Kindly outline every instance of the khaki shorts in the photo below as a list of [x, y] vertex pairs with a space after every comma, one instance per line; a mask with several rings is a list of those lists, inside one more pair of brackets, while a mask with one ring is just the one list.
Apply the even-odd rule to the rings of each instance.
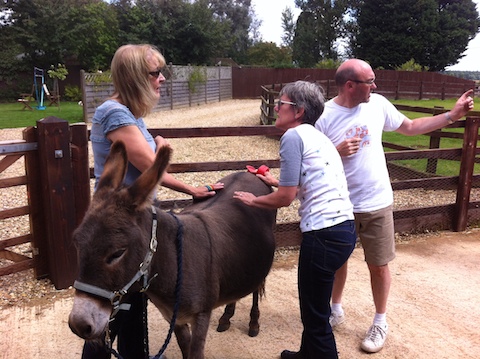
[[381, 266], [385, 265], [395, 258], [395, 241], [394, 232], [393, 209], [391, 205], [387, 207], [373, 212], [355, 213], [355, 222], [357, 234], [360, 239], [364, 252], [365, 260], [369, 265]]

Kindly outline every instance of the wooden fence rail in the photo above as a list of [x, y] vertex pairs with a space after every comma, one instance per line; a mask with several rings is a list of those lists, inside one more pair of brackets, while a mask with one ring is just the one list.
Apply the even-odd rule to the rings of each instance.
[[[375, 91], [389, 98], [401, 99], [430, 99], [435, 98], [440, 99], [457, 98], [468, 89], [475, 88], [475, 81], [468, 80], [433, 72], [420, 72], [385, 70], [375, 70], [377, 88]], [[292, 68], [282, 69], [241, 67], [232, 69], [232, 83], [233, 89], [232, 94], [234, 99], [251, 98], [259, 98], [261, 94], [261, 86], [276, 84], [284, 84], [300, 80], [314, 81], [321, 82], [324, 89], [330, 98], [336, 95], [336, 86], [334, 80], [336, 69], [306, 69]]]
[[[65, 120], [50, 117], [37, 122], [37, 126], [28, 128], [24, 132], [24, 141], [19, 144], [0, 144], [0, 154], [7, 156], [0, 163], [0, 170], [13, 161], [13, 156], [25, 155], [26, 176], [0, 180], [0, 188], [26, 184], [29, 202], [28, 207], [0, 211], [0, 218], [18, 214], [29, 214], [31, 234], [17, 238], [0, 240], [0, 249], [3, 253], [9, 247], [18, 243], [32, 242], [33, 257], [22, 264], [23, 269], [34, 266], [36, 277], [49, 276], [57, 288], [64, 288], [70, 285], [76, 276], [76, 253], [71, 241], [72, 232], [81, 220], [90, 202], [90, 181], [93, 176], [88, 157], [88, 133], [86, 124], [69, 125]], [[473, 173], [477, 153], [478, 129], [480, 118], [476, 113], [465, 120], [455, 123], [449, 127], [464, 127], [463, 148], [417, 150], [404, 147], [398, 150], [386, 153], [386, 158], [393, 174], [401, 167], [395, 161], [413, 159], [439, 160], [445, 158], [461, 161], [459, 176], [442, 176], [426, 173], [424, 178], [411, 178], [407, 170], [402, 168], [404, 174], [391, 183], [395, 191], [419, 188], [452, 188], [457, 191], [455, 203], [426, 207], [394, 210], [395, 228], [397, 232], [408, 232], [429, 229], [451, 229], [457, 231], [464, 230], [469, 223], [475, 223], [480, 220], [480, 202], [470, 202], [471, 187], [480, 185], [480, 176]], [[280, 136], [283, 132], [270, 125], [258, 126], [201, 128], [149, 129], [153, 136], [160, 134], [167, 138], [232, 136]], [[272, 168], [278, 168], [280, 164], [278, 159], [209, 162], [172, 163], [169, 168], [171, 173], [234, 170], [244, 170], [246, 164], [256, 165], [265, 164]], [[301, 238], [297, 222], [287, 223], [278, 223], [275, 232], [277, 246], [299, 245]], [[189, 200], [162, 200], [162, 208], [167, 209], [187, 204]], [[431, 136], [450, 137], [450, 132], [436, 131]], [[10, 273], [19, 268], [1, 269], [0, 274]]]
[[[433, 93], [425, 90], [426, 84], [421, 81], [420, 83], [395, 80], [381, 80], [377, 79], [376, 83], [379, 87], [374, 91], [388, 98], [399, 99], [399, 98], [422, 99], [431, 97], [444, 99], [457, 97], [472, 88], [472, 83], [433, 83], [428, 83], [428, 88], [435, 88], [437, 92]], [[261, 85], [260, 123], [266, 125], [270, 125], [274, 124], [276, 117], [274, 107], [280, 91], [286, 83], [279, 83], [268, 85]], [[427, 108], [404, 105], [395, 105], [397, 109], [430, 114], [434, 115], [449, 111], [441, 107]], [[337, 89], [334, 80], [319, 80], [314, 81], [321, 86], [324, 92], [324, 97], [329, 100], [337, 95]], [[409, 83], [412, 88], [412, 92], [402, 91], [398, 90], [403, 86], [407, 88]], [[472, 112], [471, 115], [476, 117], [478, 112]], [[421, 92], [416, 88], [420, 86]], [[413, 91], [414, 87], [417, 91]]]

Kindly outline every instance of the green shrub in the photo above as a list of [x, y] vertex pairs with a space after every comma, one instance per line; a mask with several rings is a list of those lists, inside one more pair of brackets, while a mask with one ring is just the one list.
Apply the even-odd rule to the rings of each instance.
[[65, 87], [64, 96], [65, 100], [70, 101], [78, 102], [78, 101], [82, 100], [82, 93], [79, 87], [78, 86], [68, 85]]
[[315, 68], [322, 69], [336, 69], [341, 65], [342, 61], [341, 60], [327, 59], [329, 58], [319, 61], [315, 66]]
[[412, 71], [417, 72], [428, 71], [429, 68], [426, 65], [425, 67], [415, 62], [415, 60], [413, 58], [399, 66], [395, 67], [395, 70], [400, 71]]
[[196, 86], [199, 85], [205, 84], [207, 80], [206, 71], [206, 69], [202, 67], [196, 66], [195, 65], [192, 70], [188, 79], [188, 86], [189, 90], [192, 94], [196, 92]]

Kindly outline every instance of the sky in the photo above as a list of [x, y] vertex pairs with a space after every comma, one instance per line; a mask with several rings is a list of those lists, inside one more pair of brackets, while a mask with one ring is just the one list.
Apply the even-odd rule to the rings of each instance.
[[[251, 0], [259, 20], [262, 20], [262, 24], [259, 30], [264, 41], [271, 41], [281, 45], [281, 38], [283, 31], [281, 21], [281, 15], [284, 9], [288, 7], [293, 11], [295, 18], [299, 15], [300, 11], [295, 5], [294, 0]], [[446, 70], [467, 71], [480, 71], [480, 33], [475, 38], [471, 40], [465, 52], [465, 56], [455, 65], [451, 66]], [[473, 0], [477, 5], [477, 11], [480, 11], [480, 0]]]

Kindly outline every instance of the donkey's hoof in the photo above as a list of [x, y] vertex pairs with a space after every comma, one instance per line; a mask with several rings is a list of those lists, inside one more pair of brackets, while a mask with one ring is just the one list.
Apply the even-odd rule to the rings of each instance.
[[230, 327], [230, 322], [226, 322], [228, 323], [219, 323], [219, 324], [217, 328], [217, 332], [223, 332], [229, 329]]
[[251, 337], [256, 337], [259, 333], [259, 327], [255, 327], [257, 328], [250, 328], [248, 332], [248, 335]]

